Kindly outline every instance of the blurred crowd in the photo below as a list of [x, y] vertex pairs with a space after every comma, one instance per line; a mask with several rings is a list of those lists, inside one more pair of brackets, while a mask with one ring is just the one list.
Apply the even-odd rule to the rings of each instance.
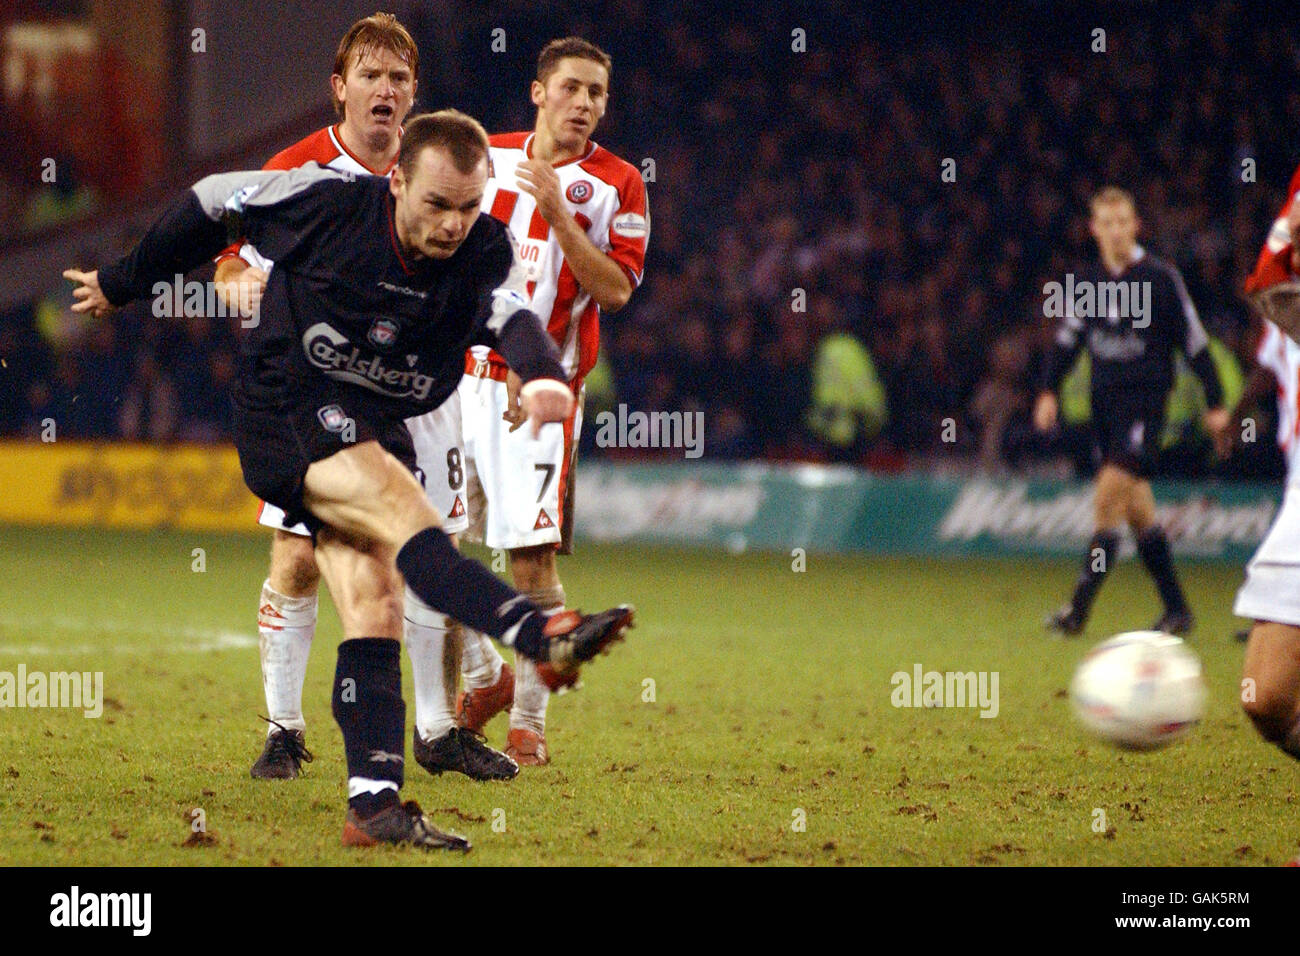
[[[604, 45], [615, 58], [609, 116], [595, 138], [647, 172], [652, 222], [646, 280], [625, 309], [602, 319], [604, 360], [588, 381], [588, 413], [624, 402], [630, 409], [704, 411], [707, 456], [852, 461], [886, 469], [948, 456], [994, 471], [1066, 458], [1087, 469], [1080, 437], [1033, 435], [1027, 417], [1055, 320], [1043, 318], [1043, 285], [1095, 254], [1087, 233], [1087, 198], [1104, 183], [1123, 185], [1137, 196], [1145, 246], [1179, 265], [1228, 375], [1250, 365], [1251, 319], [1239, 292], [1300, 155], [1300, 40], [1241, 4], [1141, 4], [1119, 11], [1041, 3], [1017, 4], [1015, 18], [956, 16], [924, 5], [887, 12], [852, 3], [775, 4], [750, 17], [721, 6], [610, 0], [575, 21], [568, 6], [547, 2], [493, 4], [490, 13], [436, 2], [404, 15], [423, 51], [419, 107], [459, 106], [496, 131], [532, 125], [526, 91], [536, 50], [564, 24]], [[224, 436], [233, 331], [202, 316], [167, 324], [139, 312], [114, 325], [73, 322], [60, 286], [45, 301], [0, 319], [0, 431], [35, 435], [44, 417], [55, 417], [63, 435], [202, 440]], [[1191, 414], [1169, 437], [1170, 463], [1181, 473], [1270, 474], [1278, 460], [1268, 441], [1217, 463]], [[475, 63], [494, 27], [505, 28], [514, 79], [484, 84]]]

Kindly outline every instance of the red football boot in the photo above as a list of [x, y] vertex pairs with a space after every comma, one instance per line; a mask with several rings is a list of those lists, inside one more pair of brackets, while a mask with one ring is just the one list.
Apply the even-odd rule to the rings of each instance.
[[515, 675], [509, 664], [503, 663], [500, 674], [496, 682], [488, 687], [461, 692], [457, 697], [456, 708], [456, 718], [459, 724], [477, 733], [481, 733], [488, 722], [496, 715], [512, 707], [514, 697]]
[[525, 728], [511, 728], [508, 734], [505, 753], [520, 766], [539, 766], [549, 764], [550, 760], [544, 735]]

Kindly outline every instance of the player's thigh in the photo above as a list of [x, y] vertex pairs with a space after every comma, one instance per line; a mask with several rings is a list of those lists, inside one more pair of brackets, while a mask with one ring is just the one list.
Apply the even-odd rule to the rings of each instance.
[[1246, 650], [1243, 668], [1242, 699], [1248, 711], [1289, 721], [1294, 715], [1300, 702], [1300, 625], [1287, 624], [1260, 620], [1252, 628]]
[[441, 525], [441, 517], [430, 504], [413, 473], [376, 441], [368, 441], [349, 447], [310, 465], [304, 478], [303, 501], [320, 521], [355, 536], [375, 539], [397, 547], [424, 528]]
[[451, 394], [441, 406], [427, 414], [406, 420], [416, 460], [418, 478], [430, 503], [443, 517], [443, 529], [449, 533], [461, 533], [468, 527], [468, 512], [466, 500], [466, 464], [462, 420], [462, 398], [457, 390]]
[[1142, 479], [1136, 479], [1133, 484], [1128, 499], [1127, 517], [1130, 525], [1136, 532], [1140, 534], [1155, 523], [1156, 516], [1154, 495], [1149, 481]]
[[366, 637], [401, 638], [403, 627], [403, 582], [395, 566], [395, 553], [393, 547], [374, 540], [347, 534], [327, 526], [319, 530], [316, 547], [318, 562], [339, 614], [345, 638]]
[[1116, 527], [1125, 521], [1131, 492], [1134, 481], [1133, 476], [1120, 466], [1108, 462], [1102, 465], [1097, 474], [1094, 491], [1094, 510], [1096, 523], [1099, 530], [1108, 530]]

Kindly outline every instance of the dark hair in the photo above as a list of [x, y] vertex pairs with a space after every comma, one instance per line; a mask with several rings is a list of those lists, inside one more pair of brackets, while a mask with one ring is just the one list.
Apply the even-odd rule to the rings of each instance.
[[487, 133], [479, 122], [469, 115], [454, 109], [445, 109], [435, 112], [418, 115], [406, 123], [399, 148], [398, 163], [404, 176], [409, 179], [417, 159], [424, 149], [431, 147], [445, 149], [450, 155], [457, 171], [470, 174], [488, 155], [489, 143]]
[[[410, 67], [413, 80], [418, 74], [419, 55], [417, 46], [406, 28], [390, 13], [377, 12], [354, 23], [341, 40], [336, 53], [333, 70], [334, 74], [345, 77], [350, 64], [368, 51], [376, 48], [390, 50]], [[331, 98], [336, 114], [343, 116], [343, 105], [331, 91]]]
[[558, 66], [561, 59], [573, 57], [591, 60], [603, 66], [608, 76], [612, 76], [612, 61], [608, 54], [595, 45], [579, 37], [571, 36], [550, 41], [544, 46], [538, 56], [537, 71], [537, 80], [544, 85]]

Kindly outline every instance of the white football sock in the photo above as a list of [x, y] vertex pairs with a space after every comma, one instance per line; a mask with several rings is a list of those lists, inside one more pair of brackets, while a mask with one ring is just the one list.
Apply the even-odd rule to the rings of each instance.
[[550, 693], [538, 674], [536, 662], [521, 655], [516, 655], [515, 668], [515, 684], [514, 701], [511, 709], [509, 724], [510, 729], [525, 728], [544, 735], [546, 711]]
[[[317, 596], [292, 598], [275, 591], [268, 580], [263, 584], [258, 617], [260, 654], [265, 696], [269, 718], [288, 728], [305, 732], [305, 722], [302, 712], [302, 695], [311, 643], [313, 639], [317, 616]], [[268, 735], [278, 730], [274, 724], [268, 724]]]
[[464, 639], [463, 644], [462, 672], [467, 690], [477, 690], [492, 686], [499, 680], [504, 660], [488, 636], [468, 628], [463, 628]]
[[415, 703], [415, 726], [424, 740], [431, 742], [447, 734], [455, 725], [454, 703], [460, 648], [459, 626], [447, 616], [428, 607], [408, 588], [406, 592], [405, 613], [405, 640], [412, 665]]
[[[511, 729], [525, 728], [544, 735], [546, 713], [550, 692], [541, 679], [535, 662], [516, 653], [515, 670], [515, 690], [509, 725]], [[543, 614], [549, 617], [563, 610], [565, 597], [561, 586], [534, 592], [525, 592], [526, 596], [541, 609]]]

